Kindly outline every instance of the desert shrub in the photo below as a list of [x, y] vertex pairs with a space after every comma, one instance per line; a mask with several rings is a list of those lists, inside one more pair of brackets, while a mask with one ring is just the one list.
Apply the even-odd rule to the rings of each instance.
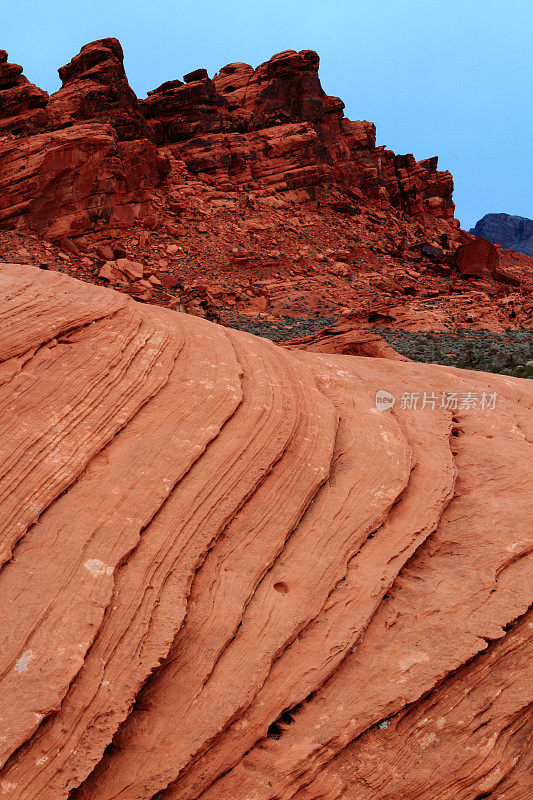
[[[529, 378], [533, 377], [533, 331], [529, 329], [508, 330], [498, 333], [486, 330], [458, 329], [441, 332], [431, 331], [409, 331], [367, 326], [366, 330], [377, 333], [398, 352], [416, 361], [427, 363], [436, 363], [466, 369], [476, 370]], [[333, 324], [340, 316], [297, 317], [286, 315], [274, 321], [258, 318], [253, 320], [229, 312], [227, 316], [229, 324], [236, 328], [279, 342], [311, 335]]]
[[526, 366], [533, 354], [533, 331], [529, 329], [507, 330], [500, 333], [484, 330], [461, 329], [443, 332], [414, 332], [381, 328], [371, 328], [374, 332], [378, 333], [398, 352], [416, 361], [427, 363], [435, 363], [467, 369], [478, 370], [520, 377], [533, 377], [533, 369]]

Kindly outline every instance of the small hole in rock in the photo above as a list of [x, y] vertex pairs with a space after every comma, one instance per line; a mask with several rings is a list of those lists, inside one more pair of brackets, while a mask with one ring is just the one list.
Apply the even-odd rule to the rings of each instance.
[[278, 739], [282, 736], [282, 731], [279, 725], [275, 722], [269, 726], [267, 733], [267, 737], [274, 739]]
[[292, 716], [291, 715], [289, 710], [286, 710], [281, 714], [279, 718], [279, 722], [281, 722], [285, 724], [290, 724], [294, 721]]
[[282, 594], [287, 594], [289, 590], [287, 584], [283, 582], [278, 582], [276, 583], [275, 583], [273, 588], [278, 592]]

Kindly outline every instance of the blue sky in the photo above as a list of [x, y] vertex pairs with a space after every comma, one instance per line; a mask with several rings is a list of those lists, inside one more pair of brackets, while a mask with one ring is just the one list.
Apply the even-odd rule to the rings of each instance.
[[197, 67], [206, 67], [211, 75], [227, 62], [244, 61], [255, 66], [283, 49], [315, 49], [321, 57], [320, 74], [324, 90], [345, 100], [347, 117], [375, 121], [378, 141], [399, 153], [413, 152], [417, 159], [439, 154], [439, 166], [454, 173], [457, 215], [466, 229], [487, 212], [503, 212], [533, 217], [532, 131], [533, 127], [533, 3], [529, 0], [297, 0], [239, 0], [186, 2], [166, 0], [96, 0], [80, 3], [64, 0], [18, 0], [3, 17], [0, 46], [9, 52], [10, 60], [23, 65], [26, 76], [50, 93], [60, 87], [56, 69], [67, 62], [89, 40], [115, 35], [123, 44], [127, 76], [139, 97], [169, 78], [179, 77]]

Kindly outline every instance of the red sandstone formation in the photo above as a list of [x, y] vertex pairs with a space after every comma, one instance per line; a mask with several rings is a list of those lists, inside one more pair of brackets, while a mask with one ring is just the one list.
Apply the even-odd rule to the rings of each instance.
[[144, 119], [139, 112], [136, 96], [130, 87], [123, 66], [123, 52], [119, 41], [113, 37], [92, 42], [82, 47], [80, 53], [58, 71], [63, 84], [62, 88], [50, 97], [47, 109], [52, 127], [56, 128], [76, 123], [96, 120], [110, 124], [115, 130], [120, 141], [146, 137], [148, 130]]
[[187, 140], [199, 135], [233, 129], [233, 121], [229, 114], [228, 103], [217, 93], [214, 82], [209, 79], [205, 70], [198, 70], [184, 77], [188, 79], [184, 84], [179, 80], [170, 80], [148, 93], [148, 97], [140, 103], [140, 108], [150, 124], [153, 137], [158, 144]]
[[[0, 143], [0, 226], [36, 229], [52, 238], [78, 235], [85, 230], [110, 223], [128, 225], [151, 209], [152, 195], [147, 192], [158, 185], [168, 170], [164, 157], [158, 154], [155, 145], [147, 139], [148, 125], [137, 109], [137, 101], [124, 73], [122, 48], [116, 39], [104, 39], [86, 45], [74, 59], [59, 71], [64, 86], [50, 98], [20, 75], [22, 68], [5, 63], [6, 57], [0, 56], [0, 131], [18, 135]], [[33, 107], [40, 107], [37, 113], [28, 113]]]
[[47, 118], [45, 110], [49, 95], [34, 85], [22, 74], [23, 70], [21, 66], [7, 62], [8, 53], [4, 50], [0, 50], [0, 136], [7, 134], [29, 135], [47, 126]]
[[284, 342], [284, 346], [290, 349], [300, 349], [314, 352], [383, 358], [406, 361], [410, 360], [399, 354], [383, 340], [380, 336], [361, 330], [358, 325], [358, 321], [348, 316], [328, 327], [323, 329], [316, 334]]
[[108, 223], [130, 225], [151, 207], [148, 190], [160, 182], [168, 166], [150, 141], [117, 142], [116, 132], [109, 126], [99, 123], [77, 124], [57, 131], [46, 132], [0, 144], [0, 225], [7, 227], [25, 227], [47, 233], [50, 238], [60, 238], [78, 234], [90, 228], [94, 230]]
[[[232, 64], [225, 66], [209, 85], [216, 88], [218, 95], [212, 94], [210, 111], [203, 125], [199, 120], [183, 129], [183, 118], [188, 106], [179, 99], [180, 89], [153, 93], [146, 102], [151, 117], [157, 120], [163, 115], [158, 104], [165, 104], [164, 118], [158, 121], [166, 126], [162, 141], [177, 142], [189, 139], [181, 148], [182, 156], [192, 171], [206, 172], [218, 182], [230, 181], [240, 186], [255, 183], [271, 186], [282, 192], [307, 192], [316, 197], [318, 190], [335, 182], [352, 190], [361, 191], [370, 198], [390, 201], [392, 205], [414, 213], [425, 211], [437, 217], [453, 218], [453, 182], [449, 172], [437, 172], [437, 157], [416, 163], [413, 156], [396, 156], [391, 152], [375, 146], [375, 125], [367, 122], [351, 122], [343, 117], [344, 104], [339, 98], [327, 96], [322, 89], [318, 75], [319, 57], [314, 51], [287, 51], [277, 55], [254, 70], [247, 64]], [[175, 103], [173, 112], [181, 127], [174, 133], [167, 123], [169, 91], [173, 92]], [[234, 122], [232, 127], [226, 114], [215, 117], [216, 101], [228, 101]]]
[[[318, 55], [312, 51], [285, 51], [256, 68], [235, 62], [224, 67], [211, 79], [203, 68], [166, 82], [138, 102], [127, 81], [120, 43], [112, 38], [89, 43], [59, 72], [64, 86], [50, 98], [23, 78], [20, 67], [7, 64], [7, 55], [0, 55], [0, 230], [0, 256], [44, 264], [97, 283], [109, 284], [145, 302], [180, 308], [231, 324], [234, 314], [260, 320], [323, 317], [325, 327], [335, 318], [350, 313], [357, 324], [442, 329], [448, 324], [499, 329], [531, 324], [533, 276], [530, 259], [501, 250], [499, 266], [471, 266], [477, 260], [453, 253], [461, 244], [477, 251], [474, 236], [460, 230], [453, 214], [451, 174], [438, 171], [436, 158], [416, 162], [412, 155], [398, 156], [377, 144], [374, 124], [344, 118], [342, 100], [325, 95], [318, 76]], [[143, 276], [131, 278], [113, 265], [117, 258], [127, 257], [143, 265]]]
[[[450, 799], [526, 800], [531, 752], [531, 504], [523, 479], [532, 471], [531, 382], [398, 360], [279, 348], [268, 341], [188, 315], [136, 302], [122, 294], [30, 266], [0, 264], [0, 388], [4, 401], [0, 459], [1, 735], [0, 792], [11, 800], [274, 800]], [[138, 275], [138, 267], [118, 257], [119, 268]], [[391, 402], [376, 406], [380, 389]]]
[[[149, 137], [158, 145], [168, 144], [173, 155], [181, 158], [192, 172], [209, 174], [219, 183], [251, 188], [261, 186], [276, 188], [284, 197], [307, 202], [337, 184], [353, 200], [365, 196], [403, 209], [412, 214], [426, 212], [437, 218], [453, 219], [452, 182], [450, 173], [436, 171], [436, 158], [416, 163], [412, 156], [398, 156], [375, 145], [375, 127], [369, 122], [351, 122], [343, 117], [343, 101], [324, 94], [318, 76], [318, 55], [312, 51], [280, 53], [254, 70], [246, 65], [227, 65], [213, 81], [202, 68], [185, 75], [185, 83], [169, 79], [139, 104], [125, 77], [122, 49], [117, 39], [109, 38], [86, 44], [70, 63], [58, 70], [64, 86], [47, 100], [47, 96], [20, 76], [21, 68], [0, 61], [0, 115], [11, 117], [7, 129], [17, 134], [26, 134], [43, 127], [54, 130], [85, 123], [101, 122], [112, 126], [119, 140], [138, 140], [149, 151]], [[11, 116], [39, 105], [38, 116], [12, 121]], [[73, 175], [63, 176], [74, 185], [74, 204], [83, 199]], [[345, 214], [351, 203], [340, 203]], [[21, 214], [23, 224], [27, 224], [24, 209]], [[10, 218], [17, 215], [15, 203]], [[1, 108], [4, 93], [5, 111]]]

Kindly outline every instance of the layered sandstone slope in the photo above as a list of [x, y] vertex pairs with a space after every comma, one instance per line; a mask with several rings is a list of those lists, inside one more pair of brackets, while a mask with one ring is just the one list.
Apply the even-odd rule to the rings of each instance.
[[524, 483], [533, 466], [530, 383], [525, 381], [391, 359], [387, 351], [361, 350], [381, 357], [337, 355], [346, 344], [342, 331], [332, 331], [324, 352], [306, 352], [301, 341], [288, 349], [193, 316], [135, 302], [123, 295], [29, 266], [0, 264], [1, 363], [0, 513], [2, 542], [0, 648], [0, 790], [12, 800], [170, 800], [368, 798], [526, 798], [532, 734], [528, 706], [531, 702], [531, 503]]

